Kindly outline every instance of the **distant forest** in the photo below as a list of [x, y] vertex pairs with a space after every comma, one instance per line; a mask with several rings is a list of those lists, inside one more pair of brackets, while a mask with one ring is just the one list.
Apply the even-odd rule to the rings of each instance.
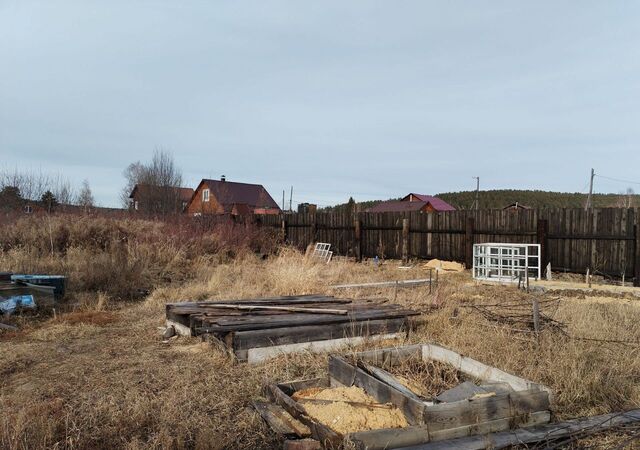
[[[568, 193], [533, 190], [488, 190], [479, 192], [479, 203], [481, 209], [501, 209], [508, 205], [516, 202], [532, 208], [581, 208], [585, 206], [587, 199], [587, 194], [579, 193]], [[626, 193], [614, 194], [593, 194], [593, 207], [640, 207], [640, 196], [630, 190]], [[436, 194], [440, 198], [458, 209], [468, 209], [472, 207], [476, 195], [475, 191], [462, 191]], [[321, 209], [324, 212], [363, 211], [383, 201], [379, 200], [358, 202], [351, 198], [349, 202]]]

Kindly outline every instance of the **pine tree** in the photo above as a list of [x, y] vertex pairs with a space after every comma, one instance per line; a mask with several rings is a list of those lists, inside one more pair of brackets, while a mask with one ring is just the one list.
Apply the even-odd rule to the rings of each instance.
[[41, 198], [41, 202], [45, 208], [46, 208], [49, 213], [53, 212], [58, 204], [58, 202], [56, 198], [53, 193], [49, 190], [47, 190], [42, 196]]

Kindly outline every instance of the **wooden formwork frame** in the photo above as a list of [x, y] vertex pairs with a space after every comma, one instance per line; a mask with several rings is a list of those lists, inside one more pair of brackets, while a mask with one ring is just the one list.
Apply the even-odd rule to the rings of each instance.
[[[450, 364], [467, 376], [486, 382], [507, 384], [511, 390], [489, 397], [434, 404], [406, 394], [337, 355], [329, 356], [329, 378], [307, 380], [271, 385], [267, 388], [268, 396], [289, 413], [310, 428], [312, 437], [320, 441], [325, 448], [336, 448], [345, 442], [351, 442], [357, 449], [389, 449], [511, 429], [548, 423], [550, 419], [550, 390], [546, 386], [521, 378], [462, 355], [444, 347], [433, 344], [414, 345], [363, 352], [353, 355], [359, 360], [375, 366], [391, 366], [416, 357]], [[341, 435], [309, 417], [302, 406], [291, 397], [294, 392], [311, 387], [348, 386], [359, 386], [380, 403], [391, 403], [402, 410], [410, 426], [405, 428], [372, 430]]]

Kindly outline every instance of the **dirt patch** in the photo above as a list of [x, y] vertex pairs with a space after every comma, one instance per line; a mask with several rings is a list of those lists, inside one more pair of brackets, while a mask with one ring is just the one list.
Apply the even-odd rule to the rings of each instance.
[[[406, 427], [408, 424], [402, 412], [397, 408], [391, 405], [383, 405], [378, 403], [361, 388], [353, 386], [349, 387], [326, 389], [308, 389], [295, 393], [293, 398], [301, 402], [309, 416], [328, 426], [335, 431], [342, 434], [377, 429]], [[330, 403], [316, 403], [303, 401], [308, 399], [333, 401]]]
[[81, 324], [87, 324], [99, 326], [103, 326], [115, 322], [117, 319], [117, 315], [111, 312], [105, 311], [84, 311], [82, 312], [75, 312], [63, 315], [58, 318], [57, 321], [70, 325]]

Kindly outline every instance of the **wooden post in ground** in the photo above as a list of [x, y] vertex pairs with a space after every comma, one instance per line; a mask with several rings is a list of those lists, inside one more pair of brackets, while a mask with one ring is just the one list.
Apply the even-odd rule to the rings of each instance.
[[637, 223], [634, 228], [635, 228], [635, 247], [634, 268], [634, 287], [640, 287], [640, 217], [636, 217]]
[[537, 297], [534, 296], [533, 301], [533, 318], [534, 330], [537, 338], [539, 339], [540, 327], [540, 316], [539, 303]]
[[355, 255], [357, 263], [362, 261], [362, 224], [358, 217], [354, 220], [355, 240]]
[[537, 224], [537, 241], [540, 246], [540, 267], [546, 268], [549, 263], [548, 252], [548, 220], [544, 219], [538, 219]]
[[474, 233], [474, 217], [468, 217], [466, 221], [465, 232], [465, 265], [467, 269], [471, 269], [473, 266], [473, 255]]
[[281, 235], [283, 242], [287, 243], [287, 223], [283, 216], [281, 223]]
[[403, 263], [407, 263], [409, 259], [409, 219], [405, 218], [402, 221], [402, 259]]

